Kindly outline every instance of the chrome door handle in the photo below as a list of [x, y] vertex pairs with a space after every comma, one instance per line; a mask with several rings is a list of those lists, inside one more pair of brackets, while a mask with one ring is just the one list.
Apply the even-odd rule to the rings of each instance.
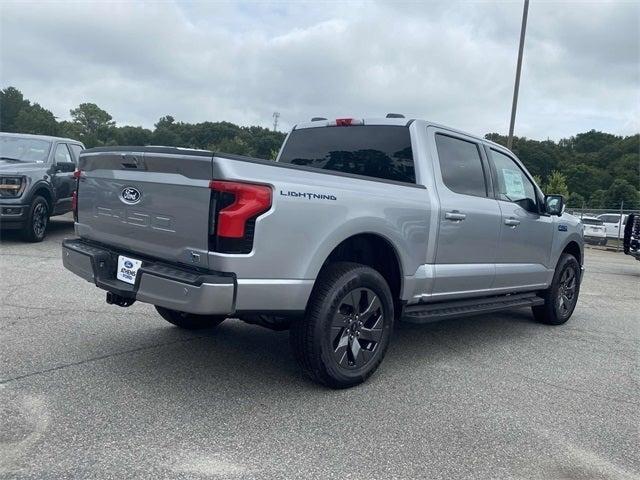
[[509, 218], [504, 220], [504, 224], [508, 226], [514, 227], [518, 226], [521, 222], [518, 220], [513, 218]]
[[457, 211], [453, 211], [451, 212], [446, 212], [445, 215], [445, 219], [455, 221], [461, 221], [465, 219], [466, 218], [466, 214], [461, 213]]

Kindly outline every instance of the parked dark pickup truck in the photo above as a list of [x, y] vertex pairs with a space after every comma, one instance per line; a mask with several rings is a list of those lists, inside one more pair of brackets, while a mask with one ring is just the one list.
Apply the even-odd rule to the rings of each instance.
[[22, 134], [0, 133], [0, 229], [20, 229], [24, 239], [33, 242], [38, 242], [44, 239], [50, 216], [66, 214], [72, 210], [72, 199], [75, 188], [75, 181], [73, 174], [78, 162], [80, 153], [84, 148], [83, 144], [75, 140], [56, 137]]

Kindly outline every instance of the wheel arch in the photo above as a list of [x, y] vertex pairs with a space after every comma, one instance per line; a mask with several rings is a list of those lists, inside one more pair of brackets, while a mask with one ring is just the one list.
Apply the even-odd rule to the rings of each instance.
[[46, 183], [42, 181], [35, 184], [31, 187], [29, 195], [28, 202], [30, 204], [36, 196], [40, 196], [44, 197], [48, 204], [50, 216], [53, 212], [54, 204], [54, 196], [51, 187]]
[[580, 265], [584, 264], [583, 263], [583, 251], [579, 244], [574, 240], [570, 240], [564, 247], [561, 253], [566, 253], [571, 255], [575, 257]]
[[371, 267], [383, 276], [388, 284], [395, 302], [400, 301], [403, 284], [403, 267], [398, 251], [390, 240], [381, 234], [373, 232], [362, 232], [350, 236], [344, 239], [336, 245], [325, 258], [319, 270], [318, 275], [329, 264], [341, 261], [351, 261]]

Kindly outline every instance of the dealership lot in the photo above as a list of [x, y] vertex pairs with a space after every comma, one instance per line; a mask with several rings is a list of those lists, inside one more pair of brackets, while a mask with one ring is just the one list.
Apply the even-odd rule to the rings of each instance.
[[365, 385], [346, 391], [328, 391], [302, 378], [288, 349], [288, 332], [273, 332], [230, 319], [216, 330], [193, 333], [180, 331], [162, 320], [151, 306], [139, 304], [127, 309], [106, 305], [103, 292], [61, 268], [60, 245], [63, 238], [74, 235], [70, 218], [53, 219], [48, 238], [41, 244], [25, 244], [12, 234], [0, 243], [0, 325], [2, 329], [0, 356], [0, 478], [156, 478], [160, 476], [191, 478], [561, 478], [636, 478], [640, 475], [638, 375], [640, 262], [618, 253], [587, 249], [586, 275], [576, 313], [566, 325], [554, 328], [534, 323], [528, 309], [419, 326], [404, 324], [398, 328], [381, 369]]

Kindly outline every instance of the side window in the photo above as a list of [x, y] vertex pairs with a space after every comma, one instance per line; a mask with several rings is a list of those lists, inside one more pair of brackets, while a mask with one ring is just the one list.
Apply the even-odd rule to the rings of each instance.
[[475, 143], [441, 134], [436, 134], [435, 139], [443, 181], [446, 186], [454, 192], [463, 194], [483, 197], [487, 196], [487, 190], [481, 158], [478, 145]]
[[62, 162], [73, 162], [72, 158], [66, 145], [61, 143], [57, 145], [55, 152], [55, 163]]
[[491, 155], [497, 178], [497, 186], [499, 199], [518, 203], [526, 209], [537, 205], [535, 189], [532, 182], [528, 178], [518, 164], [508, 156], [496, 150], [491, 149]]
[[615, 215], [608, 215], [606, 214], [599, 217], [603, 222], [608, 223], [618, 223], [619, 219], [619, 217]]
[[75, 144], [69, 144], [69, 147], [73, 155], [75, 163], [78, 163], [80, 154], [82, 150], [82, 146]]

